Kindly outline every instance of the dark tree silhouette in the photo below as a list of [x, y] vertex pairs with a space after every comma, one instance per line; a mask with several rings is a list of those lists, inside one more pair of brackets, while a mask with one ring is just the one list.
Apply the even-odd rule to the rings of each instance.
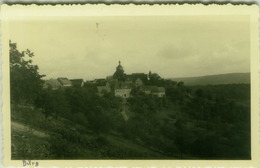
[[35, 99], [42, 88], [43, 82], [41, 79], [44, 75], [40, 75], [38, 71], [39, 69], [37, 65], [33, 65], [32, 62], [32, 58], [35, 54], [28, 49], [25, 51], [21, 51], [23, 52], [18, 51], [16, 43], [12, 43], [10, 40], [9, 44], [10, 64], [10, 74], [11, 96], [11, 101], [13, 102], [17, 102], [22, 103], [20, 102], [32, 103]]

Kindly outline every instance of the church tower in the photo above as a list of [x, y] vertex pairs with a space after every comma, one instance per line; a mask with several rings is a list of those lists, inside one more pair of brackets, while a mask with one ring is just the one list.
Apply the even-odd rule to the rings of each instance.
[[123, 67], [121, 64], [121, 61], [119, 61], [119, 64], [116, 68], [116, 70], [113, 76], [114, 79], [118, 79], [120, 81], [124, 81], [125, 79], [125, 75]]

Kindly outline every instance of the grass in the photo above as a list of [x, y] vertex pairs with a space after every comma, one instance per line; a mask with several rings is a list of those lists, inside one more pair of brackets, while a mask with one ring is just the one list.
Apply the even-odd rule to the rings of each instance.
[[11, 158], [15, 160], [29, 159], [32, 160], [41, 158], [42, 159], [47, 159], [51, 157], [50, 155], [51, 155], [49, 151], [49, 144], [47, 140], [47, 138], [39, 137], [33, 134], [32, 133], [30, 130], [26, 130], [22, 132], [18, 131], [12, 130], [11, 137], [12, 140], [11, 145], [12, 143], [11, 148], [12, 152], [11, 153]]

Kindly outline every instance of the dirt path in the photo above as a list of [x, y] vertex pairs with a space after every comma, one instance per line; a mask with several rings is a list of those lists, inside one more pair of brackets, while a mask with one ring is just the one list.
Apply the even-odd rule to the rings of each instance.
[[30, 131], [33, 135], [40, 137], [48, 137], [49, 135], [43, 132], [33, 129], [30, 127], [14, 121], [11, 122], [11, 127], [12, 131], [22, 132], [26, 132]]
[[127, 121], [129, 118], [126, 113], [126, 110], [128, 110], [127, 103], [126, 105], [127, 102], [124, 98], [122, 106], [122, 110], [120, 111], [125, 121]]
[[121, 113], [125, 121], [129, 120], [128, 119], [128, 117], [125, 111], [126, 110], [122, 110]]

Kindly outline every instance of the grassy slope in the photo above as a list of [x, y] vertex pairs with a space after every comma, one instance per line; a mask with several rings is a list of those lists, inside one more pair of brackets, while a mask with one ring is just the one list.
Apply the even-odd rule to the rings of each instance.
[[[50, 138], [54, 135], [60, 136], [62, 131], [71, 132], [76, 135], [83, 137], [85, 142], [90, 144], [89, 146], [83, 147], [77, 142], [70, 143], [69, 147], [66, 147], [67, 153], [71, 153], [71, 155], [62, 156], [58, 156], [61, 160], [63, 158], [68, 159], [111, 159], [122, 158], [122, 159], [126, 156], [130, 156], [130, 158], [147, 157], [156, 158], [162, 154], [158, 153], [150, 150], [137, 144], [131, 142], [116, 135], [104, 135], [105, 139], [106, 139], [105, 144], [109, 144], [107, 145], [95, 144], [91, 146], [91, 142], [96, 142], [96, 136], [89, 131], [84, 127], [68, 120], [63, 118], [53, 118], [46, 121], [43, 115], [40, 111], [29, 106], [19, 106], [15, 105], [17, 106], [12, 106], [12, 112], [11, 116], [12, 126], [11, 138], [12, 148], [12, 159], [49, 159], [58, 158], [51, 153], [52, 148], [50, 142], [53, 144], [53, 139]], [[73, 158], [73, 153], [79, 154], [80, 157]], [[59, 145], [64, 142], [54, 142], [55, 143]], [[108, 152], [111, 157], [107, 158], [106, 156]], [[121, 156], [117, 157], [119, 152]], [[59, 140], [63, 141], [63, 139]]]

